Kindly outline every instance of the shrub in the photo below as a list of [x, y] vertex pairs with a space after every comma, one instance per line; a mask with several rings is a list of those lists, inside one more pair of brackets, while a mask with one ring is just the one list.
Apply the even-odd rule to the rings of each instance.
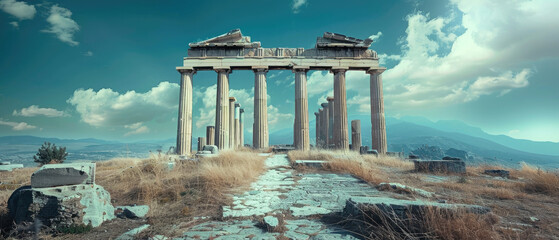
[[54, 144], [52, 144], [49, 142], [45, 142], [38, 150], [37, 154], [33, 157], [35, 162], [39, 163], [40, 167], [41, 166], [45, 164], [56, 163], [63, 163], [66, 158], [68, 154], [65, 147], [58, 147]]

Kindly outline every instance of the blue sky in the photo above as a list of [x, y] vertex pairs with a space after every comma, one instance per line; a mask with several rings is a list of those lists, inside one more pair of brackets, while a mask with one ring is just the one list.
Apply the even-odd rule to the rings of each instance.
[[[260, 41], [263, 47], [314, 47], [316, 38], [327, 31], [340, 33], [357, 38], [375, 38], [372, 46], [388, 69], [383, 75], [386, 116], [423, 116], [432, 120], [460, 120], [494, 134], [503, 134], [522, 139], [559, 142], [559, 84], [557, 80], [559, 61], [559, 15], [553, 11], [559, 8], [559, 0], [510, 1], [479, 0], [421, 1], [318, 1], [314, 0], [276, 1], [182, 1], [105, 1], [38, 1], [0, 0], [0, 136], [15, 135], [29, 135], [66, 138], [96, 138], [127, 141], [166, 139], [175, 137], [180, 74], [175, 69], [186, 54], [188, 43], [199, 41], [239, 28], [254, 41]], [[293, 73], [286, 71], [269, 71], [268, 77], [270, 131], [292, 127], [294, 104]], [[205, 126], [214, 123], [216, 73], [207, 71], [197, 73], [194, 78], [194, 137], [204, 135]], [[369, 114], [368, 74], [350, 71], [347, 75], [348, 115]], [[248, 71], [235, 71], [230, 76], [231, 96], [237, 97], [246, 109], [245, 136], [251, 135], [254, 74]], [[332, 95], [332, 76], [326, 72], [308, 72], [309, 105], [310, 119], [326, 96]]]

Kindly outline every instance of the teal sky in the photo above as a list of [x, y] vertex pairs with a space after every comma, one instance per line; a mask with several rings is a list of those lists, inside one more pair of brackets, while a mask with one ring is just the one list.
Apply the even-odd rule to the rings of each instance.
[[[371, 37], [375, 40], [371, 48], [378, 52], [382, 65], [389, 69], [383, 74], [386, 115], [395, 117], [410, 116], [423, 116], [431, 120], [460, 120], [494, 134], [504, 134], [515, 138], [559, 142], [559, 82], [557, 78], [559, 62], [559, 15], [554, 12], [559, 6], [556, 0], [522, 0], [378, 1], [320, 1], [314, 0], [274, 1], [39, 1], [0, 0], [0, 136], [21, 135], [67, 138], [95, 138], [128, 141], [167, 139], [176, 137], [179, 75], [175, 67], [180, 66], [190, 43], [213, 37], [237, 28], [265, 47], [314, 47], [317, 37], [328, 31], [363, 39]], [[293, 127], [294, 98], [293, 73], [286, 71], [270, 71], [268, 75], [269, 117], [271, 131]], [[193, 137], [204, 135], [205, 126], [214, 124], [216, 73], [199, 71], [194, 78]], [[347, 94], [349, 115], [370, 114], [368, 74], [350, 71], [347, 75]], [[251, 135], [254, 74], [249, 71], [235, 71], [230, 76], [231, 96], [235, 96], [246, 109], [245, 136]], [[332, 95], [332, 75], [319, 71], [308, 73], [310, 119], [326, 96]]]

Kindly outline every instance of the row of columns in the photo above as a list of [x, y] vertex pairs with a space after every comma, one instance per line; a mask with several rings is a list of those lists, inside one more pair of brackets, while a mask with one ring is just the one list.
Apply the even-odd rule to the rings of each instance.
[[[215, 126], [212, 130], [208, 127], [206, 137], [206, 144], [217, 145], [219, 149], [226, 149], [235, 148], [244, 143], [242, 116], [240, 106], [235, 104], [235, 98], [229, 98], [229, 75], [232, 71], [228, 68], [213, 68], [217, 73], [216, 117]], [[317, 144], [324, 146], [332, 146], [339, 149], [349, 150], [349, 143], [345, 75], [347, 68], [334, 68], [330, 71], [334, 74], [334, 97], [327, 99], [329, 103], [322, 104], [323, 108], [317, 114]], [[190, 155], [192, 130], [192, 79], [196, 71], [192, 69], [181, 69], [181, 82], [177, 144], [177, 155]], [[294, 144], [297, 149], [310, 150], [308, 107], [308, 98], [306, 84], [308, 67], [294, 67], [295, 79], [295, 105]], [[266, 79], [267, 67], [253, 67], [255, 78], [253, 140], [253, 147], [257, 149], [267, 148], [269, 144], [269, 134], [267, 116], [267, 92]], [[367, 72], [371, 75], [370, 80], [372, 136], [373, 141], [372, 148], [381, 153], [386, 153], [386, 133], [385, 126], [381, 71], [374, 70]]]

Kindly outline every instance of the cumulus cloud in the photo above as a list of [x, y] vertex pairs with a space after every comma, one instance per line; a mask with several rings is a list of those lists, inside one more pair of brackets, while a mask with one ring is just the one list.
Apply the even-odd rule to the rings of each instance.
[[19, 20], [33, 19], [36, 13], [36, 10], [34, 6], [22, 1], [19, 2], [14, 0], [0, 0], [0, 9], [5, 12], [15, 17]]
[[75, 32], [79, 31], [80, 27], [72, 18], [71, 20], [72, 12], [65, 8], [60, 7], [57, 5], [53, 5], [50, 10], [50, 15], [48, 16], [47, 21], [50, 25], [50, 29], [42, 30], [45, 32], [52, 33], [56, 35], [58, 39], [72, 46], [78, 45], [79, 43], [73, 39]]
[[374, 35], [369, 36], [369, 40], [370, 39], [374, 41], [378, 40], [382, 35], [382, 32], [379, 31], [377, 34], [372, 34]]
[[307, 1], [308, 0], [293, 0], [292, 3], [292, 7], [293, 13], [297, 13], [299, 12], [301, 7], [304, 5], [306, 5]]
[[146, 126], [142, 126], [143, 123], [142, 122], [138, 122], [136, 123], [123, 126], [128, 129], [130, 129], [132, 130], [124, 134], [124, 136], [128, 136], [133, 135], [145, 133], [149, 132], [149, 128]]
[[30, 125], [28, 123], [22, 122], [17, 122], [3, 121], [1, 118], [0, 120], [0, 125], [4, 125], [7, 126], [12, 127], [12, 130], [17, 131], [27, 130], [36, 128], [36, 126]]
[[[291, 113], [281, 113], [278, 108], [272, 105], [268, 105], [268, 117], [269, 131], [277, 130], [292, 126], [294, 119], [294, 115]], [[286, 123], [290, 123], [291, 125], [287, 124], [287, 126], [286, 127]]]
[[144, 93], [140, 93], [131, 91], [121, 94], [109, 88], [105, 88], [95, 91], [92, 89], [79, 89], [74, 92], [72, 97], [66, 101], [75, 107], [76, 111], [80, 114], [82, 121], [92, 126], [100, 127], [113, 126], [133, 126], [139, 122], [147, 122], [171, 113], [178, 107], [179, 91], [179, 85], [175, 83], [162, 82], [157, 86]]
[[15, 21], [13, 21], [8, 24], [12, 25], [14, 28], [18, 29], [19, 27], [19, 23]]
[[93, 52], [92, 51], [88, 51], [86, 52], [82, 55], [87, 56], [89, 56], [87, 57], [93, 56]]
[[13, 111], [12, 115], [17, 116], [22, 116], [29, 117], [40, 116], [40, 115], [48, 117], [61, 117], [68, 116], [65, 112], [61, 111], [51, 108], [40, 108], [40, 107], [36, 105], [32, 105], [26, 108], [22, 108], [20, 111], [15, 110]]

